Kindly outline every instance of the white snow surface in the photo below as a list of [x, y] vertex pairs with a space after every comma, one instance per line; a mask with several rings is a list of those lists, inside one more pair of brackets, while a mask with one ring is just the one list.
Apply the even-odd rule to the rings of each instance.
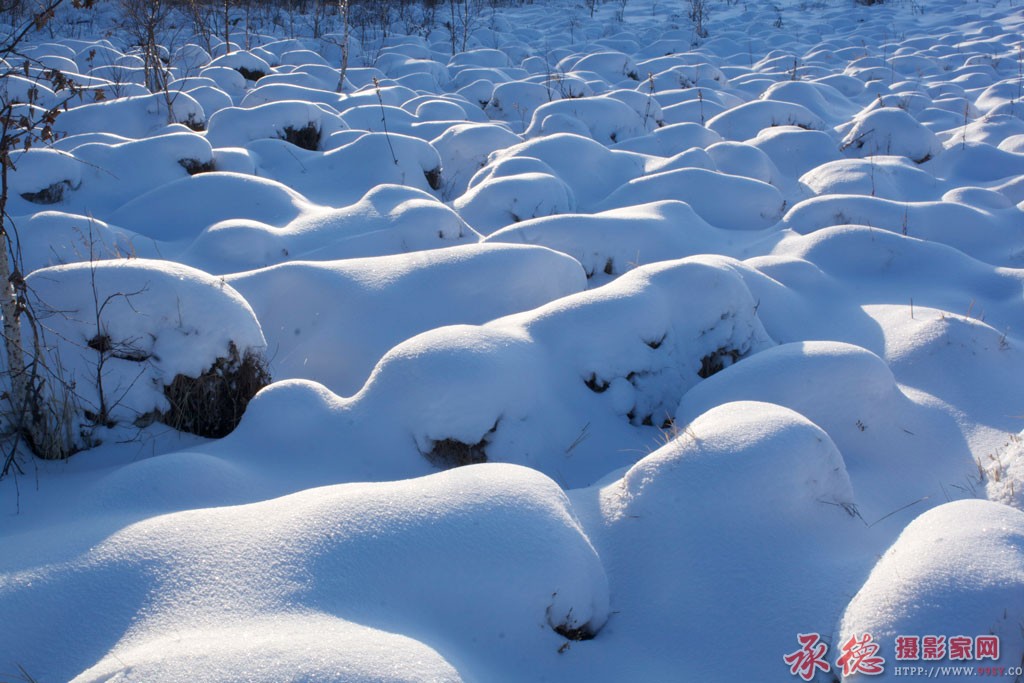
[[[899, 665], [1008, 667], [1024, 662], [1024, 119], [1020, 6], [1013, 0], [710, 2], [702, 36], [684, 7], [646, 0], [592, 5], [566, 0], [476, 6], [471, 18], [406, 3], [382, 24], [359, 13], [347, 35], [333, 9], [313, 15], [282, 7], [275, 16], [232, 9], [230, 45], [220, 22], [200, 33], [179, 9], [157, 32], [169, 89], [153, 88], [123, 9], [103, 0], [90, 10], [63, 6], [7, 60], [0, 96], [16, 117], [58, 112], [38, 138], [11, 153], [5, 220], [18, 288], [41, 332], [43, 392], [52, 406], [70, 398], [73, 441], [86, 448], [60, 463], [39, 460], [11, 437], [9, 409], [0, 423], [14, 467], [0, 485], [0, 680], [97, 681], [788, 681], [798, 634], [819, 634], [831, 668], [812, 681], [869, 680], [837, 664], [841, 643], [867, 632], [879, 646], [889, 681]], [[138, 418], [167, 409], [166, 384], [204, 372], [232, 350], [262, 356], [272, 377], [228, 437], [204, 440]], [[1000, 636], [998, 661], [896, 661], [899, 635]], [[73, 90], [51, 77], [54, 68], [76, 81]], [[10, 379], [3, 373], [0, 400], [9, 405]]]

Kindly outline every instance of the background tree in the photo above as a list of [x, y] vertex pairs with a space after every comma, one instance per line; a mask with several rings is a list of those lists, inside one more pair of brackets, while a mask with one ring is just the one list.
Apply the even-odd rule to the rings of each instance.
[[[47, 142], [53, 139], [55, 121], [70, 99], [83, 94], [74, 82], [59, 70], [46, 67], [20, 50], [30, 33], [43, 29], [53, 18], [64, 0], [50, 0], [6, 37], [0, 45], [0, 81], [6, 82], [10, 79], [29, 79], [45, 85], [63, 97], [49, 108], [37, 106], [38, 89], [28, 88], [25, 95], [17, 95], [12, 87], [0, 90], [0, 313], [2, 317], [2, 335], [10, 387], [1, 397], [7, 404], [6, 427], [14, 437], [0, 475], [5, 475], [18, 466], [16, 456], [19, 446], [24, 443], [39, 457], [50, 459], [67, 457], [74, 449], [74, 437], [70, 434], [69, 407], [65, 401], [46, 399], [45, 383], [58, 380], [54, 370], [44, 366], [39, 333], [32, 314], [21, 265], [16, 226], [7, 208], [10, 192], [9, 173], [16, 168], [18, 157], [38, 142]], [[75, 7], [83, 8], [91, 4], [91, 0], [71, 0]]]

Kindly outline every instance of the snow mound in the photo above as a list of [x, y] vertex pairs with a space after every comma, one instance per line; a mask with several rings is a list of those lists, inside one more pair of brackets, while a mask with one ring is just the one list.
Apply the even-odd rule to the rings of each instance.
[[694, 212], [688, 204], [678, 201], [662, 201], [589, 214], [570, 214], [534, 219], [511, 225], [489, 235], [485, 240], [490, 243], [498, 242], [542, 245], [569, 255], [581, 263], [593, 287], [641, 265], [705, 253], [716, 253], [739, 257], [746, 243], [741, 232], [720, 230], [710, 225]]
[[604, 210], [669, 199], [679, 200], [690, 204], [699, 216], [715, 227], [727, 230], [749, 231], [771, 228], [782, 216], [786, 202], [778, 189], [770, 184], [750, 178], [696, 168], [681, 168], [644, 176], [628, 182], [611, 193], [597, 208]]
[[943, 148], [941, 143], [933, 132], [917, 121], [907, 111], [893, 107], [885, 107], [872, 110], [862, 116], [858, 116], [842, 141], [841, 148], [848, 156], [859, 157], [867, 157], [879, 155], [892, 155], [903, 156], [919, 164], [935, 158], [942, 152]]
[[827, 227], [850, 224], [866, 226], [951, 246], [977, 259], [999, 265], [1009, 265], [1015, 260], [1013, 248], [1006, 247], [1015, 243], [1015, 235], [1019, 229], [1019, 211], [1015, 209], [1005, 210], [980, 210], [964, 204], [944, 201], [928, 201], [920, 202], [896, 201], [865, 195], [823, 195], [800, 202], [786, 213], [783, 224], [801, 234], [807, 234]]
[[25, 272], [29, 273], [43, 267], [97, 259], [121, 258], [128, 255], [151, 256], [148, 243], [133, 233], [91, 217], [57, 211], [41, 211], [28, 217], [16, 217], [11, 221], [18, 226], [21, 248], [21, 258]]
[[[711, 508], [727, 494], [732, 500], [736, 517], [746, 517], [741, 511], [770, 510], [770, 521], [803, 525], [813, 518], [808, 509], [820, 511], [823, 504], [854, 505], [854, 494], [843, 459], [829, 437], [808, 419], [789, 409], [768, 403], [728, 401], [688, 422], [674, 439], [630, 468], [623, 477], [619, 514], [672, 515], [671, 508]], [[676, 518], [686, 520], [685, 514]]]
[[436, 149], [441, 159], [441, 165], [445, 178], [445, 192], [448, 196], [457, 197], [465, 192], [471, 179], [486, 163], [490, 153], [520, 143], [520, 138], [501, 126], [489, 124], [460, 124], [447, 129], [443, 134], [431, 141], [431, 145]]
[[260, 160], [258, 167], [260, 173], [287, 185], [318, 203], [329, 206], [344, 206], [355, 201], [378, 186], [387, 184], [402, 185], [427, 192], [441, 189], [444, 177], [438, 152], [426, 141], [408, 135], [342, 131], [320, 143], [325, 152], [308, 152], [275, 140], [262, 140], [249, 146]]
[[269, 683], [292, 680], [313, 681], [344, 681], [352, 683], [411, 683], [427, 680], [443, 683], [458, 683], [462, 680], [457, 671], [433, 649], [414, 639], [320, 614], [278, 615], [268, 619], [253, 619], [239, 625], [218, 625], [178, 630], [174, 633], [145, 640], [109, 655], [73, 679], [73, 683], [126, 683], [135, 679], [158, 683], [194, 680], [198, 677], [211, 683], [226, 683], [241, 680]]
[[[613, 467], [631, 461], [629, 453], [618, 450], [636, 446], [646, 427], [661, 425], [672, 416], [682, 394], [705, 377], [772, 344], [764, 332], [748, 290], [728, 258], [697, 257], [636, 268], [607, 286], [566, 297], [526, 313], [499, 319], [481, 327], [455, 326], [428, 331], [396, 346], [384, 356], [361, 391], [346, 405], [356, 416], [389, 414], [396, 433], [395, 450], [407, 464], [425, 456], [440, 467], [487, 459], [528, 464], [571, 481], [590, 482]], [[700, 292], [700, 297], [678, 297], [679, 291]]]
[[911, 201], [916, 202], [937, 200], [941, 192], [938, 180], [905, 157], [895, 156], [873, 156], [869, 160], [845, 159], [822, 164], [800, 177], [799, 182], [805, 184], [817, 195], [833, 194], [868, 195], [896, 201]]
[[561, 99], [542, 104], [533, 111], [530, 124], [524, 133], [525, 137], [530, 138], [564, 132], [562, 121], [573, 121], [572, 132], [580, 132], [605, 145], [609, 145], [653, 132], [657, 121], [653, 115], [645, 118], [629, 105], [613, 97], [600, 96], [598, 97]]
[[215, 222], [202, 232], [181, 256], [183, 261], [211, 272], [222, 273], [256, 269], [293, 260], [329, 260], [395, 254], [478, 242], [481, 237], [452, 210], [430, 195], [420, 190], [393, 185], [378, 185], [350, 205], [338, 209], [305, 205], [302, 210], [278, 227], [271, 213], [271, 225], [255, 219], [232, 219]]
[[[831, 627], [820, 615], [842, 609], [841, 585], [849, 585], [864, 567], [855, 559], [864, 526], [848, 513], [856, 500], [841, 456], [827, 435], [810, 421], [787, 408], [753, 401], [723, 404], [700, 416], [662, 447], [646, 456], [621, 476], [572, 495], [606, 563], [618, 613], [610, 625], [624, 648], [599, 661], [601, 666], [616, 668], [615, 657], [627, 652], [654, 660], [652, 675], [701, 679], [713, 675], [737, 642], [743, 642], [747, 672], [758, 680], [777, 679], [780, 654], [789, 651], [795, 628]], [[758, 576], [771, 582], [771, 590], [745, 579], [749, 566], [757, 566]], [[802, 566], [812, 557], [820, 572], [793, 572], [793, 565]], [[642, 626], [653, 620], [661, 626], [651, 632]], [[684, 649], [672, 646], [683, 640], [693, 646]]]
[[829, 134], [821, 131], [810, 131], [794, 126], [780, 126], [764, 129], [747, 143], [766, 153], [780, 171], [787, 177], [796, 178], [824, 164], [841, 158], [835, 142]]
[[101, 131], [136, 139], [146, 137], [159, 131], [170, 123], [182, 123], [194, 130], [203, 130], [206, 125], [206, 115], [198, 102], [186, 93], [177, 93], [170, 109], [163, 93], [131, 96], [80, 105], [60, 114], [54, 127], [55, 132], [70, 135]]
[[[713, 407], [730, 401], [747, 400], [764, 401], [784, 406], [802, 414], [826, 431], [843, 455], [858, 495], [859, 514], [871, 523], [913, 501], [920, 499], [937, 501], [944, 499], [944, 489], [953, 491], [976, 466], [954, 423], [912, 401], [900, 391], [887, 364], [876, 355], [860, 347], [836, 342], [803, 342], [779, 345], [727, 369], [695, 387], [683, 397], [676, 418], [677, 425], [685, 425]], [[929, 471], [929, 478], [907, 481], [898, 474], [910, 471]]]
[[529, 219], [573, 212], [576, 208], [575, 198], [569, 186], [558, 177], [544, 173], [523, 173], [514, 175], [492, 178], [475, 185], [452, 204], [463, 219], [481, 234], [488, 235], [508, 225]]
[[714, 116], [707, 123], [707, 127], [726, 140], [742, 142], [757, 136], [763, 129], [780, 126], [796, 126], [802, 129], [824, 131], [827, 127], [823, 120], [803, 105], [780, 101], [759, 100], [745, 103]]
[[[340, 395], [353, 395], [364, 383], [376, 363], [393, 346], [421, 332], [445, 325], [460, 323], [481, 324], [494, 317], [527, 310], [582, 290], [586, 283], [578, 263], [562, 255], [540, 247], [489, 244], [465, 246], [384, 257], [315, 263], [294, 261], [271, 268], [230, 276], [227, 281], [252, 303], [270, 347], [272, 375], [277, 379], [304, 378], [319, 381]], [[374, 324], [383, 309], [398, 315], [393, 324], [385, 326]]]
[[290, 100], [271, 102], [247, 108], [231, 107], [219, 110], [210, 117], [207, 138], [213, 147], [243, 147], [255, 139], [281, 139], [308, 150], [318, 150], [322, 139], [348, 127], [340, 118], [325, 111], [314, 103]]
[[297, 192], [273, 180], [235, 173], [213, 172], [183, 178], [160, 186], [128, 202], [110, 214], [107, 220], [154, 239], [168, 242], [191, 241], [208, 227], [222, 220], [240, 218], [260, 221], [273, 225], [285, 225], [309, 207], [309, 202]]
[[[884, 656], [890, 660], [898, 635], [937, 635], [951, 637], [999, 636], [1001, 657], [997, 664], [1016, 662], [1018, 654], [1024, 650], [1024, 638], [1019, 627], [1024, 620], [1024, 512], [992, 502], [977, 500], [954, 501], [927, 512], [911, 522], [875, 567], [842, 616], [835, 642], [844, 642], [852, 636], [868, 633], [882, 646]], [[973, 669], [970, 674], [951, 672], [947, 677], [958, 682], [976, 679]], [[888, 671], [878, 679], [887, 680], [892, 677]]]
[[[161, 680], [199, 679], [276, 681], [295, 677], [288, 664], [298, 665], [316, 680], [337, 680], [332, 664], [361, 677], [372, 667], [375, 680], [407, 680], [405, 666], [416, 656], [416, 674], [435, 672], [444, 679], [457, 679], [450, 661], [468, 678], [492, 678], [497, 674], [533, 679], [545, 663], [522, 657], [523, 650], [547, 649], [553, 655], [562, 639], [554, 629], [599, 631], [608, 618], [609, 594], [603, 566], [558, 485], [538, 472], [510, 465], [485, 465], [402, 482], [323, 487], [256, 504], [172, 513], [129, 524], [65, 563], [18, 574], [0, 585], [0, 630], [25, 667], [49, 679], [103, 680], [102, 675], [128, 676], [135, 662]], [[332, 643], [340, 648], [298, 664], [299, 654]], [[13, 618], [29, 602], [36, 617], [29, 623]], [[62, 639], [59, 654], [47, 647], [45, 634]], [[472, 655], [460, 647], [472, 638], [478, 644]], [[102, 610], [96, 610], [96, 595], [105, 595]], [[287, 650], [280, 661], [269, 655]], [[268, 649], [252, 653], [259, 642]]]
[[[487, 179], [489, 169], [513, 158], [531, 158], [539, 160], [555, 171], [556, 176], [568, 185], [581, 210], [589, 210], [620, 186], [644, 173], [646, 160], [640, 155], [611, 150], [588, 137], [564, 133], [560, 133], [529, 140], [492, 155], [488, 165], [478, 173], [470, 183], [470, 189]], [[591, 170], [600, 168], [602, 173], [596, 174]]]
[[62, 373], [48, 382], [54, 398], [59, 400], [62, 387], [71, 386], [83, 413], [76, 416], [85, 432], [110, 422], [130, 424], [175, 411], [167, 391], [178, 376], [197, 378], [223, 359], [241, 360], [253, 354], [261, 357], [267, 346], [256, 318], [247, 302], [226, 283], [195, 269], [169, 262], [135, 259], [78, 263], [39, 269], [26, 278], [44, 334], [44, 344], [51, 371], [62, 367]]

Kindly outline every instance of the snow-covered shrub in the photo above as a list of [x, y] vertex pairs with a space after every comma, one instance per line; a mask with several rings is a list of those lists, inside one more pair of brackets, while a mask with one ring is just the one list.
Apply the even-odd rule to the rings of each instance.
[[[275, 379], [304, 378], [319, 381], [339, 395], [352, 396], [362, 387], [374, 366], [390, 348], [416, 334], [446, 324], [481, 323], [501, 315], [527, 310], [584, 289], [586, 281], [579, 264], [567, 256], [541, 247], [492, 244], [467, 244], [456, 247], [374, 257], [324, 261], [296, 261], [226, 277], [227, 282], [251, 302], [274, 354], [270, 368]], [[399, 314], [392, 325], [383, 326], [376, 323], [382, 309]], [[368, 233], [377, 232], [376, 239], [391, 230], [368, 227]], [[418, 222], [430, 223], [422, 210]], [[344, 224], [332, 231], [345, 231]], [[314, 256], [329, 256], [328, 250]], [[401, 220], [395, 229], [402, 232]]]
[[37, 211], [30, 216], [19, 216], [13, 219], [18, 229], [23, 270], [28, 273], [43, 267], [97, 259], [117, 258], [136, 252], [137, 248], [133, 243], [134, 234], [115, 226], [110, 225], [93, 217], [53, 210]]
[[576, 202], [570, 187], [558, 177], [542, 173], [525, 173], [490, 179], [473, 187], [454, 202], [454, 207], [461, 217], [481, 234], [489, 234], [508, 225], [532, 218], [568, 213], [576, 210]]
[[464, 193], [471, 179], [486, 163], [490, 154], [521, 142], [520, 138], [501, 126], [489, 124], [467, 124], [454, 125], [430, 142], [441, 157], [441, 166], [446, 180], [445, 189], [447, 196], [456, 197]]
[[515, 81], [496, 85], [484, 110], [489, 117], [509, 122], [517, 125], [517, 130], [524, 130], [530, 122], [533, 112], [537, 107], [554, 99], [556, 95], [552, 89], [543, 84], [524, 81]]
[[653, 174], [629, 181], [613, 192], [598, 207], [605, 210], [665, 199], [676, 199], [688, 202], [702, 218], [715, 227], [730, 230], [759, 230], [773, 226], [782, 216], [786, 203], [778, 189], [767, 183], [749, 178], [711, 171], [701, 168], [682, 168]]
[[808, 130], [824, 130], [828, 127], [821, 118], [809, 109], [799, 104], [780, 101], [756, 100], [738, 106], [716, 115], [707, 122], [707, 127], [727, 140], [743, 142], [758, 135], [763, 129], [778, 126], [796, 126]]
[[582, 265], [592, 288], [641, 265], [705, 253], [727, 254], [737, 251], [742, 238], [740, 233], [723, 231], [710, 226], [685, 202], [669, 200], [611, 210], [594, 214], [566, 214], [532, 219], [508, 226], [488, 236], [486, 241], [492, 243], [517, 243], [545, 246], [573, 257]]
[[214, 147], [242, 147], [254, 140], [265, 139], [282, 139], [303, 149], [314, 150], [320, 149], [321, 142], [334, 132], [348, 128], [337, 115], [329, 113], [314, 103], [290, 100], [269, 102], [249, 108], [227, 108], [216, 112], [210, 118], [207, 138]]
[[[730, 258], [700, 256], [638, 267], [605, 286], [561, 298], [536, 309], [495, 320], [481, 326], [456, 325], [429, 330], [394, 347], [380, 360], [363, 389], [345, 404], [347, 424], [360, 426], [385, 410], [391, 425], [387, 440], [395, 450], [391, 461], [408, 472], [413, 459], [433, 453], [440, 442], [445, 452], [453, 452], [451, 441], [459, 441], [458, 454], [529, 465], [565, 478], [591, 482], [615, 466], [636, 461], [628, 446], [640, 430], [657, 428], [671, 418], [683, 394], [711, 372], [774, 345], [757, 316], [757, 305]], [[589, 422], [595, 438], [577, 447], [570, 461], [563, 451]], [[370, 436], [358, 426], [344, 428], [357, 443]], [[680, 292], [700, 292], [700, 296], [680, 296]]]
[[906, 158], [894, 156], [876, 156], [868, 160], [856, 159], [844, 159], [820, 165], [800, 178], [800, 182], [808, 186], [816, 195], [835, 194], [854, 194], [875, 196], [896, 201], [924, 201], [936, 199], [940, 193], [938, 183], [934, 177]]
[[248, 81], [256, 81], [271, 72], [271, 66], [264, 59], [250, 51], [236, 51], [215, 58], [208, 66], [215, 67], [227, 67], [236, 70]]
[[555, 70], [560, 72], [579, 71], [592, 71], [614, 83], [627, 79], [634, 81], [640, 81], [640, 71], [633, 58], [621, 52], [610, 51], [594, 52], [583, 56], [573, 55], [565, 58], [556, 65]]
[[534, 138], [554, 132], [563, 132], [554, 123], [560, 115], [579, 122], [594, 140], [606, 145], [612, 144], [651, 132], [656, 126], [654, 118], [646, 120], [631, 106], [618, 99], [610, 97], [595, 97], [591, 98], [570, 98], [549, 102], [541, 105], [534, 110], [530, 124], [524, 134], [528, 138]]
[[[568, 185], [577, 201], [580, 209], [588, 210], [620, 186], [644, 173], [646, 159], [640, 155], [611, 150], [591, 137], [564, 133], [535, 138], [495, 153], [491, 158], [489, 165], [482, 169], [469, 183], [470, 190], [490, 178], [492, 169], [503, 162], [515, 158], [531, 158], [541, 161], [554, 171], [556, 176]], [[614, 103], [616, 111], [625, 111], [629, 118], [639, 121], [635, 113], [620, 102], [607, 100]], [[594, 169], [600, 169], [601, 173], [594, 173]], [[643, 203], [642, 199], [630, 203]]]
[[885, 107], [872, 110], [865, 114], [858, 116], [842, 141], [841, 148], [848, 156], [863, 157], [878, 155], [894, 155], [905, 156], [917, 163], [923, 163], [938, 156], [942, 151], [942, 145], [934, 133], [916, 120], [907, 112], [902, 109], [893, 107]]
[[172, 123], [181, 123], [194, 130], [200, 131], [206, 128], [206, 115], [198, 102], [186, 93], [176, 93], [170, 107], [163, 93], [133, 96], [81, 105], [61, 114], [54, 127], [55, 131], [69, 135], [93, 132], [109, 132], [129, 138], [143, 138]]
[[252, 219], [279, 226], [290, 222], [310, 204], [305, 197], [281, 184], [269, 179], [229, 172], [210, 172], [182, 178], [159, 186], [124, 204], [104, 219], [156, 240], [176, 241], [193, 239], [208, 227], [220, 221], [235, 218]]
[[269, 381], [263, 357], [266, 346], [260, 327], [248, 303], [226, 283], [194, 269], [169, 262], [136, 259], [78, 263], [33, 271], [27, 280], [44, 334], [47, 365], [54, 373], [49, 392], [71, 387], [77, 404], [77, 430], [86, 440], [94, 428], [149, 423], [157, 419], [179, 429], [213, 437], [223, 436], [236, 426], [250, 398]]
[[82, 165], [72, 155], [47, 148], [38, 148], [11, 155], [14, 168], [9, 177], [10, 192], [33, 204], [48, 205], [61, 202], [67, 190], [75, 190], [80, 186], [82, 179]]

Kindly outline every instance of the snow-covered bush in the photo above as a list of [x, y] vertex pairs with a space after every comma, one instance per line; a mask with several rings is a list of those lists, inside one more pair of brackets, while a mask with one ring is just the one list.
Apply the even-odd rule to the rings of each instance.
[[99, 131], [113, 133], [128, 138], [142, 138], [154, 133], [171, 123], [181, 123], [195, 130], [204, 130], [206, 126], [206, 115], [198, 102], [186, 93], [177, 93], [170, 104], [163, 94], [156, 94], [125, 97], [80, 105], [60, 115], [54, 128], [58, 132], [69, 135]]
[[75, 428], [85, 444], [96, 429], [121, 425], [145, 425], [157, 419], [181, 430], [213, 437], [223, 436], [236, 426], [250, 398], [269, 381], [263, 356], [266, 346], [260, 327], [248, 303], [226, 283], [194, 269], [168, 262], [134, 259], [78, 263], [39, 269], [29, 276], [28, 283], [43, 332], [45, 363], [52, 374], [48, 390], [55, 399], [61, 391], [71, 391], [76, 408]]
[[242, 147], [255, 140], [264, 139], [281, 139], [307, 150], [321, 149], [321, 141], [326, 139], [332, 134], [347, 127], [336, 114], [332, 114], [313, 103], [303, 101], [287, 100], [270, 102], [246, 108], [227, 108], [216, 112], [210, 117], [207, 138], [214, 147]]
[[842, 141], [841, 148], [848, 156], [865, 157], [877, 155], [897, 155], [904, 156], [919, 164], [931, 160], [941, 153], [942, 145], [932, 131], [917, 121], [905, 110], [893, 107], [887, 107], [872, 110], [862, 116], [858, 116]]

